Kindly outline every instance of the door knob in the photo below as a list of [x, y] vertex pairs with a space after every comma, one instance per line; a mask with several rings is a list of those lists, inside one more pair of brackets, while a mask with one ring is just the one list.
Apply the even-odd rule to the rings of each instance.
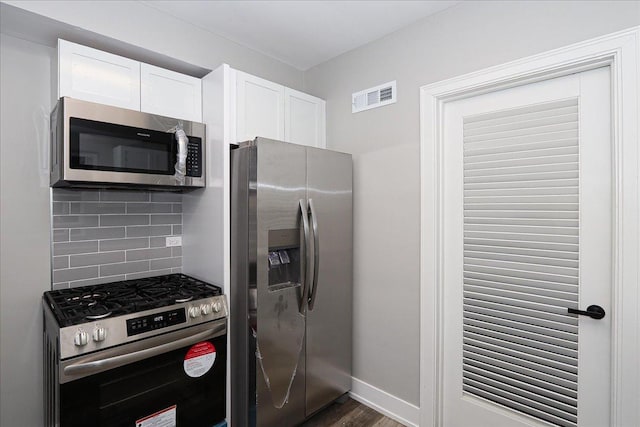
[[594, 319], [601, 319], [606, 316], [605, 310], [601, 307], [597, 305], [590, 305], [586, 311], [576, 309], [568, 308], [568, 313], [588, 316]]

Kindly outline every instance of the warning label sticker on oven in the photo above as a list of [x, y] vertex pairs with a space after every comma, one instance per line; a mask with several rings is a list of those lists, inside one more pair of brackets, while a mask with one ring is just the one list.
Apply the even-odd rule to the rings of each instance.
[[143, 418], [136, 421], [136, 427], [176, 427], [176, 414], [177, 404], [170, 407]]
[[216, 356], [216, 350], [213, 344], [207, 341], [206, 341], [195, 344], [191, 347], [185, 356], [184, 361], [184, 369], [187, 375], [191, 377], [199, 377], [207, 373], [214, 364]]

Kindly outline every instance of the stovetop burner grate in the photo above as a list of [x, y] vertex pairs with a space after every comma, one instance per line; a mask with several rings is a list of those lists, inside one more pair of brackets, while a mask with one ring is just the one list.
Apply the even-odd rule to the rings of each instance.
[[222, 294], [220, 287], [204, 282], [183, 274], [166, 275], [81, 287], [45, 292], [45, 296], [61, 327], [68, 326], [109, 317], [113, 317], [171, 305], [183, 302], [217, 296]]

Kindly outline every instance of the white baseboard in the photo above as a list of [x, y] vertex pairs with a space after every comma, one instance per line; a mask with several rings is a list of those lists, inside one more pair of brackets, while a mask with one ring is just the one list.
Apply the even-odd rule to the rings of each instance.
[[418, 407], [354, 377], [352, 380], [352, 389], [349, 394], [351, 398], [365, 405], [370, 407], [392, 419], [406, 426], [413, 427], [419, 427], [419, 422], [420, 412]]

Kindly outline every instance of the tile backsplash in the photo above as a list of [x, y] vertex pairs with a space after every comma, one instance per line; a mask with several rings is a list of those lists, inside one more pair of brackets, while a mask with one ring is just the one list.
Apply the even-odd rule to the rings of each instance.
[[182, 197], [181, 193], [146, 191], [54, 189], [52, 191], [52, 281], [54, 289], [87, 285], [180, 272], [182, 267], [181, 246], [166, 247], [166, 236], [182, 236]]

